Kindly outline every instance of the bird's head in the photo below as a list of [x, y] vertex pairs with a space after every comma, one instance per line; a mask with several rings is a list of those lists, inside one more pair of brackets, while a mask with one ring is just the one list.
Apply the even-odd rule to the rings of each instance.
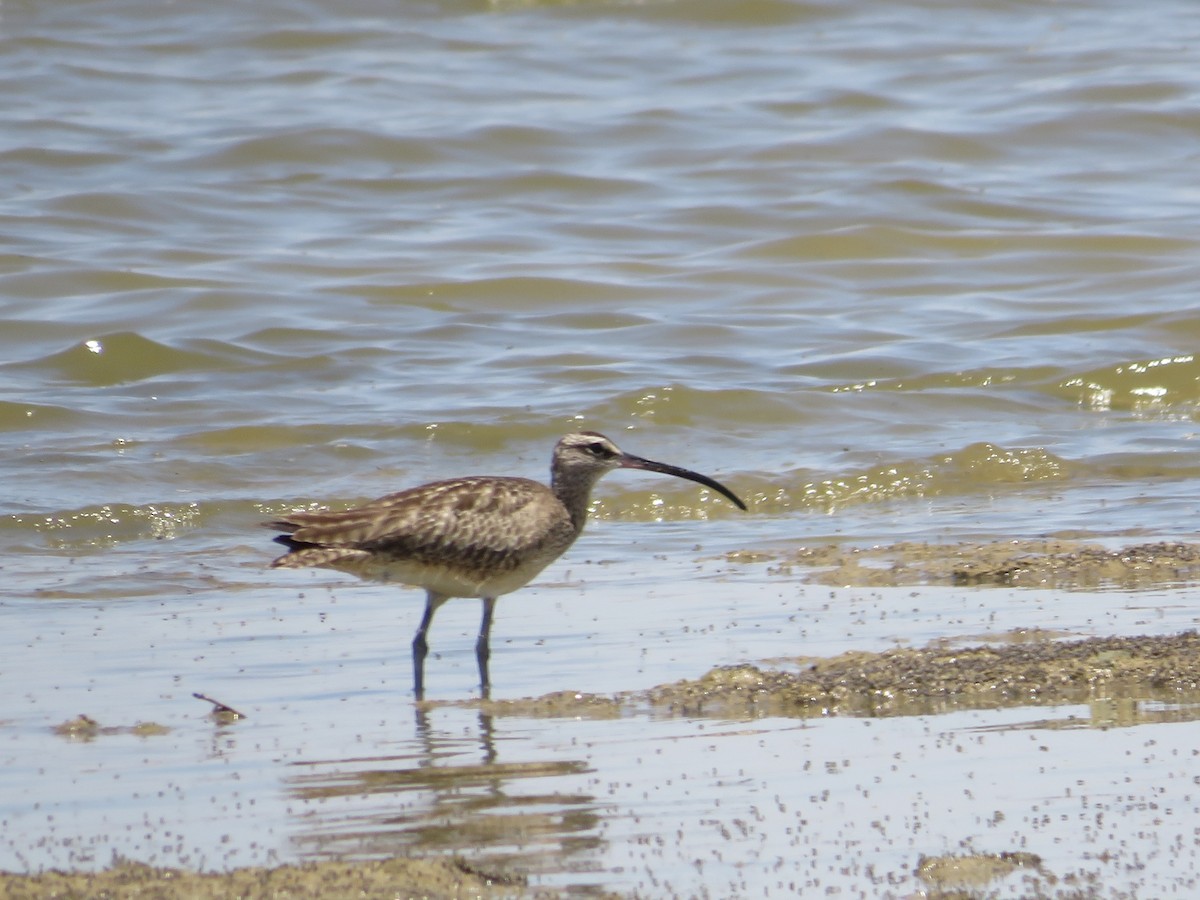
[[727, 488], [711, 478], [683, 468], [650, 460], [624, 452], [611, 440], [602, 434], [586, 431], [566, 435], [560, 439], [554, 450], [552, 465], [553, 480], [558, 484], [569, 483], [583, 484], [589, 488], [606, 473], [618, 468], [638, 469], [670, 475], [699, 483], [722, 494], [742, 510], [746, 509], [744, 503]]

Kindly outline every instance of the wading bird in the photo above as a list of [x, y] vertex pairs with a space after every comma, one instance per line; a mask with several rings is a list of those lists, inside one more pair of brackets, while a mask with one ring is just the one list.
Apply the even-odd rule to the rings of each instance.
[[592, 488], [604, 474], [619, 468], [647, 470], [690, 480], [714, 489], [744, 511], [746, 505], [724, 485], [696, 472], [624, 453], [609, 438], [594, 432], [579, 432], [563, 436], [553, 450], [550, 486], [521, 477], [475, 476], [439, 481], [388, 495], [349, 510], [328, 512], [294, 512], [264, 525], [284, 533], [274, 538], [290, 551], [272, 562], [272, 567], [295, 568], [318, 566], [344, 571], [368, 579], [398, 582], [426, 589], [426, 607], [413, 642], [414, 688], [418, 700], [424, 696], [424, 663], [428, 650], [427, 633], [436, 611], [451, 597], [482, 598], [484, 611], [475, 649], [483, 693], [486, 698], [490, 684], [488, 669], [490, 632], [497, 597], [523, 587], [571, 546], [585, 525]]

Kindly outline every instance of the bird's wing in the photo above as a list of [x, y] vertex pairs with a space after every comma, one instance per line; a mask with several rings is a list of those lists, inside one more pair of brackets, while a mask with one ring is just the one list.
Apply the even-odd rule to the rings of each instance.
[[471, 477], [439, 482], [392, 494], [355, 508], [334, 512], [297, 512], [266, 524], [288, 534], [286, 543], [294, 547], [345, 548], [409, 558], [481, 555], [485, 556], [514, 554], [572, 529], [568, 513], [551, 491], [539, 482], [520, 478]]

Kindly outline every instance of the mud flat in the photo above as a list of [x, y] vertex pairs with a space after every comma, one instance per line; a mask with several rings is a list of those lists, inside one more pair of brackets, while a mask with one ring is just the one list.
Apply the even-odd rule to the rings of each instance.
[[723, 714], [813, 716], [841, 715], [874, 716], [938, 714], [958, 709], [1085, 703], [1100, 697], [1135, 696], [1177, 702], [1200, 701], [1200, 635], [1190, 632], [1178, 635], [1099, 638], [1071, 641], [1043, 639], [997, 646], [902, 648], [881, 653], [849, 653], [833, 658], [807, 660], [803, 672], [768, 671], [749, 665], [715, 668], [702, 677], [655, 688], [642, 694], [646, 702], [679, 715]]
[[0, 896], [8, 900], [43, 900], [47, 898], [138, 898], [142, 900], [219, 900], [232, 897], [256, 898], [283, 897], [301, 900], [351, 897], [384, 900], [399, 897], [507, 897], [524, 895], [524, 883], [509, 877], [484, 873], [459, 860], [390, 859], [354, 862], [330, 862], [272, 867], [248, 867], [227, 873], [205, 874], [122, 861], [99, 873], [73, 873], [54, 871], [32, 875], [5, 874], [0, 881]]
[[840, 586], [877, 587], [927, 584], [1035, 587], [1071, 590], [1106, 588], [1134, 591], [1200, 581], [1200, 545], [1186, 542], [1155, 542], [1112, 548], [1094, 543], [1064, 539], [1040, 539], [948, 544], [905, 542], [859, 548], [830, 544], [802, 548], [783, 554], [749, 553], [729, 555], [730, 560], [770, 560], [774, 574], [797, 576], [811, 582]]
[[[1193, 632], [1162, 636], [1136, 636], [1062, 640], [1063, 635], [1036, 628], [1017, 628], [1003, 633], [977, 636], [980, 646], [962, 646], [962, 641], [939, 641], [922, 648], [903, 648], [880, 653], [849, 652], [833, 658], [796, 657], [800, 672], [768, 671], [752, 665], [716, 667], [700, 678], [654, 688], [642, 694], [643, 701], [682, 715], [727, 712], [802, 716], [825, 715], [887, 716], [936, 713], [965, 708], [991, 708], [1088, 702], [1092, 698], [1127, 695], [1177, 702], [1200, 700], [1200, 636]], [[1011, 586], [1068, 591], [1106, 589], [1133, 592], [1200, 581], [1200, 545], [1183, 542], [1155, 542], [1116, 548], [1074, 540], [1046, 539], [947, 544], [904, 542], [872, 547], [816, 546], [779, 555], [747, 554], [756, 561], [768, 560], [773, 574], [842, 587], [891, 587], [911, 585]]]

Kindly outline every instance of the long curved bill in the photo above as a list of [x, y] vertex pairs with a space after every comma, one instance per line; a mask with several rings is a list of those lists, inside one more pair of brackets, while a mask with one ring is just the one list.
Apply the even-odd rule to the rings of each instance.
[[623, 454], [620, 461], [620, 468], [639, 469], [669, 475], [699, 483], [716, 491], [728, 499], [741, 510], [745, 511], [747, 507], [733, 492], [715, 480], [699, 473], [679, 467], [646, 459], [628, 454]]

